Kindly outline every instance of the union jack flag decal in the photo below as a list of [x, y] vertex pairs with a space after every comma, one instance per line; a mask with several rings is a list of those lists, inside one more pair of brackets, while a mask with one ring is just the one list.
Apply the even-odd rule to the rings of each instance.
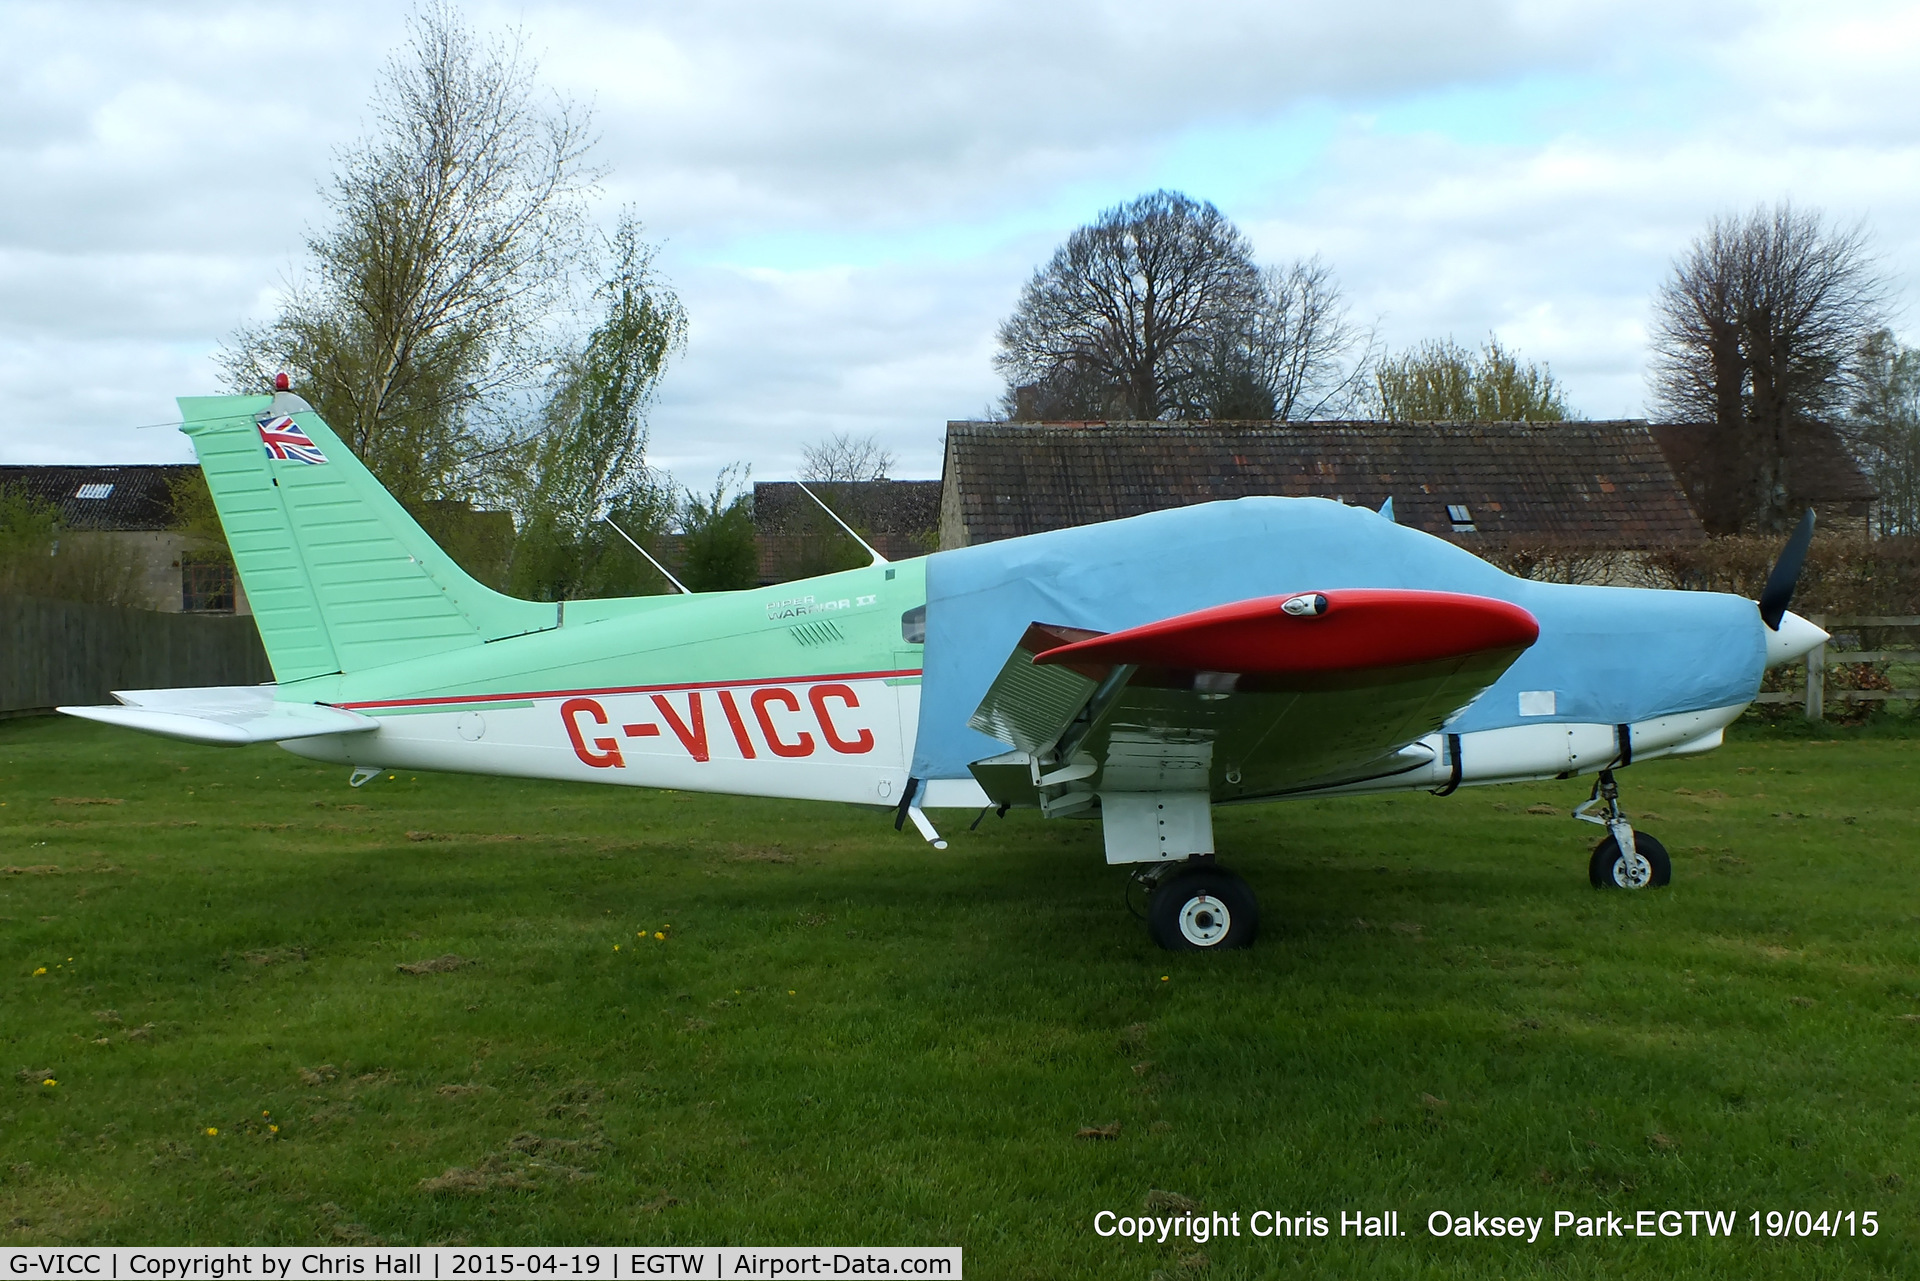
[[290, 416], [262, 415], [255, 421], [268, 456], [275, 459], [308, 464], [323, 464], [328, 461], [322, 451]]

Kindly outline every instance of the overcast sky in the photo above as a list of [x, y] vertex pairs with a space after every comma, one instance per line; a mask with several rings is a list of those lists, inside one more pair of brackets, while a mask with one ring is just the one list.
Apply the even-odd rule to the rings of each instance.
[[[1785, 199], [1867, 227], [1905, 305], [1895, 327], [1913, 341], [1920, 248], [1920, 4], [1392, 1], [1052, 2], [680, 3], [466, 5], [479, 30], [521, 27], [550, 87], [592, 107], [607, 175], [602, 212], [635, 206], [692, 318], [689, 350], [669, 369], [652, 422], [654, 459], [694, 485], [739, 459], [765, 480], [794, 474], [801, 444], [837, 431], [875, 434], [901, 458], [898, 476], [938, 476], [944, 421], [980, 415], [998, 396], [991, 335], [1030, 273], [1068, 232], [1116, 202], [1164, 185], [1216, 203], [1274, 264], [1317, 252], [1332, 266], [1358, 316], [1395, 347], [1446, 335], [1474, 345], [1491, 332], [1526, 357], [1548, 361], [1586, 417], [1642, 415], [1649, 299], [1673, 260], [1712, 215]], [[219, 390], [211, 355], [239, 323], [265, 318], [323, 208], [317, 194], [337, 149], [360, 137], [381, 61], [405, 36], [393, 5], [0, 3], [0, 462], [190, 460], [172, 397]]]

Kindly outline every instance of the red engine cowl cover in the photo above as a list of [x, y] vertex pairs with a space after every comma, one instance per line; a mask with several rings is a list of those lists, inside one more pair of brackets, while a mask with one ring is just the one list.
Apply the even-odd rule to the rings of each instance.
[[[1202, 610], [1052, 648], [1034, 657], [1035, 664], [1108, 663], [1236, 673], [1340, 672], [1415, 665], [1489, 651], [1527, 648], [1538, 638], [1539, 624], [1529, 612], [1508, 602], [1464, 594], [1392, 589], [1342, 589], [1253, 599]], [[1318, 595], [1326, 599], [1319, 614], [1294, 615], [1282, 609], [1286, 601]]]

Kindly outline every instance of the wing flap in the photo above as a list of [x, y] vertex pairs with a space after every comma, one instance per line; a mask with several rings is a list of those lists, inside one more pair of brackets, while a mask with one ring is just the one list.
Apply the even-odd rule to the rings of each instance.
[[1075, 665], [1038, 666], [1036, 657], [1050, 650], [1100, 635], [1089, 631], [1036, 624], [1028, 628], [968, 721], [970, 727], [1031, 754], [1056, 743], [1097, 689], [1099, 679]]
[[377, 729], [379, 720], [354, 712], [319, 704], [275, 701], [273, 686], [238, 686], [113, 692], [121, 704], [110, 706], [62, 706], [57, 711], [84, 719], [202, 744], [236, 746]]

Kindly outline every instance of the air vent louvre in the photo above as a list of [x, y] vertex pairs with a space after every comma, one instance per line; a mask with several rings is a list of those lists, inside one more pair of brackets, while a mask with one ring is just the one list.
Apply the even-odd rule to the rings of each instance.
[[790, 633], [798, 643], [804, 646], [813, 647], [843, 641], [845, 637], [833, 622], [823, 620], [800, 624], [789, 628]]

